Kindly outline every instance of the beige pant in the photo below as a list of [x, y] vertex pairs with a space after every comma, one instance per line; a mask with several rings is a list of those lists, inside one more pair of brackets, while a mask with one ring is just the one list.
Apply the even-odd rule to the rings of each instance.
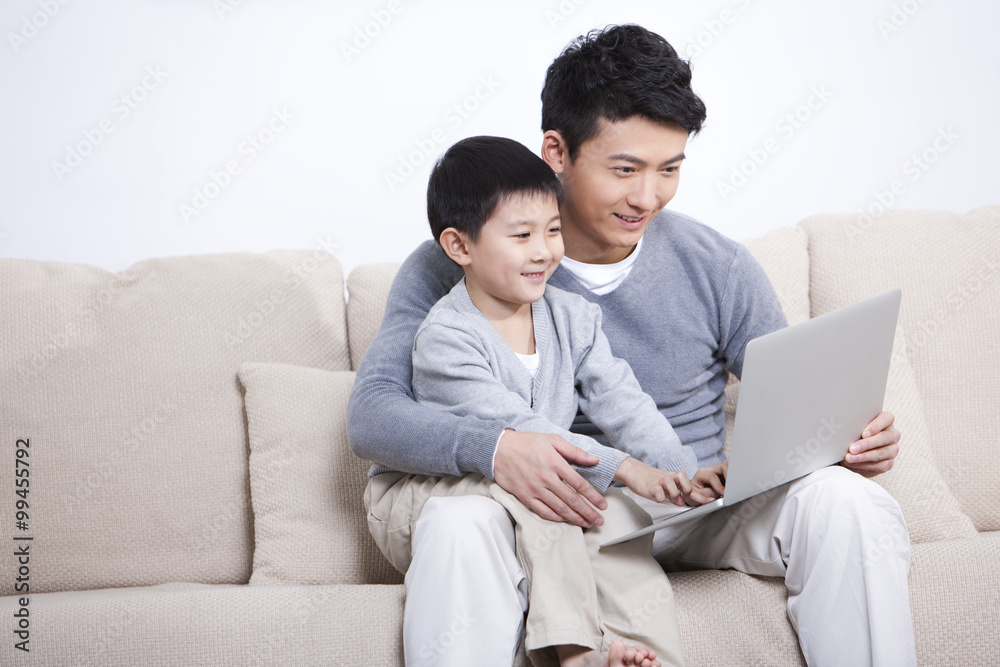
[[555, 663], [553, 646], [574, 645], [606, 650], [614, 638], [652, 648], [665, 666], [682, 664], [673, 595], [668, 579], [651, 554], [652, 535], [601, 550], [599, 544], [650, 524], [650, 516], [614, 487], [604, 494], [609, 506], [603, 513], [605, 525], [584, 530], [570, 524], [545, 521], [493, 482], [476, 473], [460, 477], [438, 477], [386, 472], [369, 480], [365, 495], [370, 531], [379, 547], [396, 569], [405, 573], [410, 565], [413, 531], [425, 503], [432, 497], [471, 495], [488, 496], [504, 507], [514, 520], [517, 558], [529, 581], [529, 610], [526, 625], [526, 647], [534, 665]]

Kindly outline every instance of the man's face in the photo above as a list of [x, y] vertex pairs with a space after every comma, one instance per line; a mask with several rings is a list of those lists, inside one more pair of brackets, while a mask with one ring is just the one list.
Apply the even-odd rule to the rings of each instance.
[[617, 122], [601, 121], [598, 135], [581, 145], [575, 161], [570, 161], [564, 142], [558, 132], [548, 131], [543, 141], [542, 156], [559, 176], [564, 188], [564, 201], [561, 209], [566, 256], [584, 262], [601, 264], [619, 262], [630, 254], [651, 220], [675, 196], [688, 133], [677, 125], [655, 122], [638, 116]]
[[475, 242], [465, 241], [468, 252], [465, 268], [467, 288], [475, 305], [489, 319], [505, 317], [526, 307], [543, 296], [546, 282], [562, 258], [563, 254], [559, 209], [555, 198], [548, 195], [517, 195], [501, 202], [492, 216], [487, 220]]

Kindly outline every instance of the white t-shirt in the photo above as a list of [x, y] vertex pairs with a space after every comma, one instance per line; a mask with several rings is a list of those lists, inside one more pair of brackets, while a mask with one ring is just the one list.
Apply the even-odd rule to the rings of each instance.
[[562, 258], [561, 264], [589, 290], [594, 294], [603, 295], [611, 292], [623, 282], [636, 262], [642, 245], [643, 240], [641, 237], [635, 248], [626, 258], [619, 262], [611, 264], [590, 264], [577, 261], [567, 257]]
[[528, 355], [528, 354], [515, 353], [524, 365], [531, 375], [534, 380], [539, 366], [539, 355], [536, 350], [536, 353]]

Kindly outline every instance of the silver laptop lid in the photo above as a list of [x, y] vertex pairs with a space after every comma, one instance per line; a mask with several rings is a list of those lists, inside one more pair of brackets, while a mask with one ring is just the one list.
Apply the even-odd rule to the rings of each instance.
[[902, 291], [897, 289], [752, 340], [746, 348], [724, 500], [728, 506], [843, 459], [850, 444], [859, 438], [864, 427], [881, 411]]

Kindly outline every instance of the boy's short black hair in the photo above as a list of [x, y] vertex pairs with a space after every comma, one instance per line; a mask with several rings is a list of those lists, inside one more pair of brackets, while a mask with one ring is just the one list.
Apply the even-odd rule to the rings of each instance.
[[488, 136], [478, 136], [461, 140], [450, 147], [435, 165], [430, 176], [427, 193], [427, 215], [436, 242], [445, 229], [452, 227], [468, 235], [472, 241], [477, 240], [481, 229], [502, 201], [517, 195], [549, 195], [561, 201], [562, 191], [561, 184], [552, 169], [540, 158], [519, 142], [507, 138]]
[[542, 131], [557, 130], [566, 142], [570, 160], [575, 160], [581, 145], [596, 136], [601, 118], [616, 122], [639, 116], [655, 121], [676, 124], [691, 134], [699, 132], [706, 117], [705, 105], [692, 89], [690, 67], [664, 38], [638, 25], [626, 24], [592, 31], [572, 41], [549, 67], [542, 92]]

